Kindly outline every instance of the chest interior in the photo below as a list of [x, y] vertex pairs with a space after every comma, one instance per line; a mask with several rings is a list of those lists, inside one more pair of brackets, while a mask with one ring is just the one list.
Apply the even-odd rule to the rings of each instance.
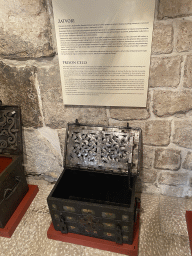
[[132, 190], [134, 183], [134, 177], [130, 177], [130, 188], [129, 186], [128, 177], [124, 175], [124, 176], [93, 172], [88, 171], [84, 170], [72, 169], [66, 169], [64, 173], [52, 195], [52, 197], [63, 199], [75, 200], [83, 202], [97, 203], [105, 205], [127, 206], [130, 207], [131, 202]]

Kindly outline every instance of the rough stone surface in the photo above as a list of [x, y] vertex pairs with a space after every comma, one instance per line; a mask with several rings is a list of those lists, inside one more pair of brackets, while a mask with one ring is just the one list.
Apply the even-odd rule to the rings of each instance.
[[160, 0], [159, 7], [158, 17], [159, 19], [168, 18], [173, 18], [183, 16], [188, 16], [192, 15], [192, 2], [189, 0], [181, 0], [183, 1], [177, 0], [168, 0], [170, 1], [164, 0]]
[[173, 50], [173, 28], [172, 24], [168, 24], [156, 23], [155, 25], [154, 23], [152, 42], [152, 54], [167, 54], [172, 52]]
[[52, 0], [45, 0], [46, 2], [46, 9], [49, 16], [49, 19], [51, 27], [51, 33], [53, 48], [54, 54], [58, 55], [57, 43], [56, 34], [54, 20], [53, 8], [52, 4]]
[[186, 59], [186, 62], [184, 68], [184, 81], [183, 86], [187, 88], [190, 88], [191, 90], [192, 86], [192, 73], [191, 69], [192, 65], [192, 55], [188, 55]]
[[[144, 188], [143, 182], [144, 183], [154, 183], [156, 179], [157, 175], [157, 169], [156, 171], [153, 167], [154, 155], [155, 155], [154, 148], [150, 146], [143, 145], [143, 157], [142, 155], [143, 160], [141, 163], [141, 167], [142, 165], [138, 179], [138, 182], [143, 184], [138, 185], [140, 186], [139, 192], [143, 191], [140, 189]], [[138, 186], [137, 187], [138, 189]]]
[[174, 173], [164, 172], [162, 173], [161, 173], [159, 178], [158, 180], [159, 184], [172, 185], [172, 186], [185, 185], [187, 182], [188, 178], [188, 174], [182, 173]]
[[156, 168], [162, 169], [177, 170], [180, 168], [181, 160], [181, 151], [173, 149], [156, 149], [155, 153], [155, 157], [154, 166]]
[[64, 157], [65, 151], [65, 146], [66, 140], [65, 142], [66, 134], [66, 129], [64, 128], [62, 129], [57, 130], [59, 138], [60, 143], [61, 153], [62, 157]]
[[154, 148], [149, 146], [143, 145], [143, 165], [142, 163], [143, 168], [149, 168], [149, 169], [153, 167], [153, 164], [154, 154], [155, 156], [154, 152]]
[[66, 127], [68, 122], [75, 122], [76, 119], [78, 119], [80, 123], [93, 124], [99, 124], [106, 125], [108, 124], [108, 120], [106, 112], [106, 108], [98, 107], [70, 106], [64, 106], [60, 77], [59, 67], [58, 62], [58, 58], [56, 57], [51, 65], [47, 62], [42, 66], [37, 69], [37, 78], [40, 90], [42, 102], [43, 111], [45, 124], [50, 127], [58, 129]]
[[152, 87], [174, 87], [172, 88], [178, 87], [180, 81], [181, 67], [181, 59], [180, 55], [175, 57], [171, 57], [161, 58], [153, 57], [151, 60], [150, 72], [149, 81], [149, 86]]
[[[143, 135], [143, 143], [147, 145], [155, 145], [159, 146], [168, 145], [170, 142], [171, 127], [169, 121], [157, 120], [153, 120], [149, 121], [146, 121], [144, 125], [142, 133]], [[136, 126], [139, 127], [141, 126]]]
[[37, 91], [35, 85], [35, 78], [36, 68], [33, 66], [28, 66], [26, 65], [17, 67], [16, 65], [11, 65], [6, 62], [0, 61], [0, 97], [4, 105], [17, 105], [21, 107], [23, 125], [26, 127], [38, 127], [42, 126], [42, 118], [40, 112], [38, 100]]
[[163, 116], [173, 115], [177, 113], [184, 113], [190, 111], [192, 108], [192, 91], [190, 90], [181, 91], [177, 92], [169, 91], [164, 91], [160, 90], [162, 91], [156, 91], [154, 92], [153, 105], [153, 113], [160, 117]]
[[[187, 238], [188, 236], [186, 217], [185, 218], [187, 207], [188, 209], [187, 202], [188, 200], [181, 198], [176, 198], [164, 196], [160, 195], [160, 216], [161, 228], [162, 232], [166, 232], [166, 233], [184, 236]], [[191, 208], [191, 204], [190, 202], [190, 206]]]
[[37, 79], [39, 86], [41, 95], [43, 112], [44, 116], [44, 120], [46, 125], [52, 128], [60, 128], [64, 127], [67, 121], [64, 116], [64, 105], [62, 95], [62, 90], [61, 85], [59, 68], [58, 63], [58, 59], [54, 57], [53, 65], [48, 64], [50, 63], [45, 63], [45, 65], [37, 68]]
[[139, 179], [141, 182], [148, 183], [154, 183], [156, 179], [157, 175], [157, 170], [153, 169], [150, 169], [142, 168], [139, 175]]
[[191, 199], [192, 197], [192, 180], [190, 177], [190, 185], [189, 183], [190, 187], [188, 188], [187, 195], [186, 194], [187, 198]]
[[111, 107], [110, 110], [110, 117], [115, 119], [122, 120], [130, 120], [137, 119], [137, 120], [141, 119], [146, 119], [150, 117], [149, 109], [149, 105], [151, 98], [149, 93], [147, 102], [146, 107], [147, 108], [127, 108]]
[[[159, 197], [154, 196], [149, 199], [148, 195], [143, 195], [141, 198], [141, 202], [148, 205], [150, 208], [144, 208], [144, 213], [141, 213], [141, 227], [146, 228], [140, 230], [139, 239], [143, 239], [139, 246], [139, 256], [156, 256], [154, 255], [163, 256], [190, 256], [189, 243], [187, 236], [179, 236], [178, 234], [182, 228], [187, 232], [185, 217], [184, 215], [179, 216], [178, 221], [175, 226], [174, 230], [177, 235], [168, 233], [161, 228], [164, 227], [161, 222], [162, 221], [161, 216], [161, 205], [159, 202]], [[158, 247], [148, 246], [146, 241], [150, 241], [151, 245], [156, 244]], [[170, 208], [174, 212], [175, 208]], [[159, 238], [157, 234], [161, 234]], [[172, 216], [169, 216], [169, 221]], [[168, 199], [171, 201], [173, 198]], [[177, 204], [176, 207], [180, 207]], [[141, 208], [142, 206], [143, 203], [141, 203]], [[183, 211], [185, 209], [183, 206]], [[186, 225], [181, 225], [184, 223]], [[164, 222], [163, 224], [167, 224]], [[181, 238], [183, 239], [178, 239]]]
[[154, 184], [152, 183], [142, 182], [139, 178], [137, 183], [136, 181], [136, 193], [140, 193], [153, 194], [160, 194], [160, 190], [158, 186], [154, 183]]
[[19, 0], [15, 1], [9, 0], [2, 0], [0, 3], [0, 25], [1, 23], [0, 32], [0, 55], [7, 58], [28, 58], [35, 57], [50, 56], [54, 55], [54, 52], [52, 43], [51, 24], [50, 26], [49, 15], [47, 9], [46, 1], [42, 0], [25, 0], [27, 1]]
[[175, 186], [165, 185], [163, 184], [158, 186], [160, 186], [160, 192], [163, 196], [164, 195], [172, 197], [184, 197], [185, 195], [184, 187], [186, 186]]
[[92, 107], [74, 106], [65, 106], [65, 116], [64, 114], [65, 123], [70, 122], [68, 123], [75, 122], [76, 119], [78, 119], [79, 123], [101, 125], [108, 125], [108, 120], [106, 110], [106, 108], [102, 107]]
[[174, 143], [180, 146], [187, 148], [192, 148], [192, 122], [190, 121], [185, 120], [181, 121], [175, 121], [174, 123], [175, 129], [173, 137], [173, 143]]
[[51, 129], [47, 127], [44, 127], [37, 130], [31, 129], [25, 129], [24, 132], [25, 145], [24, 154], [25, 155], [24, 162], [25, 168], [28, 175], [37, 175], [41, 177], [50, 182], [56, 181], [63, 169], [62, 156], [61, 156], [59, 139], [58, 136], [57, 131]]
[[192, 152], [188, 152], [186, 157], [182, 165], [182, 168], [189, 170], [192, 170]]
[[192, 50], [192, 40], [191, 42], [192, 34], [192, 21], [183, 21], [178, 23], [176, 32], [177, 36], [176, 43], [176, 50], [179, 52], [188, 51]]

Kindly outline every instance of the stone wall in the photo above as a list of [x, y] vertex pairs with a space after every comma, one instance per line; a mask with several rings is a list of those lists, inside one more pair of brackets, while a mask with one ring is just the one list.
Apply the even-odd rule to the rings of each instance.
[[125, 126], [128, 121], [132, 126], [141, 127], [143, 132], [143, 165], [137, 185], [137, 191], [149, 193], [158, 193], [180, 197], [187, 196], [192, 196], [192, 2], [188, 0], [161, 0], [157, 1], [154, 25], [147, 108], [94, 107], [70, 106], [64, 106], [61, 91], [61, 87], [51, 0], [0, 0], [0, 98], [4, 104], [21, 105], [23, 122], [25, 168], [28, 176], [32, 175], [40, 179], [45, 179], [53, 183], [62, 171], [63, 162], [65, 130], [67, 122], [73, 122], [77, 117], [82, 123], [93, 124]]

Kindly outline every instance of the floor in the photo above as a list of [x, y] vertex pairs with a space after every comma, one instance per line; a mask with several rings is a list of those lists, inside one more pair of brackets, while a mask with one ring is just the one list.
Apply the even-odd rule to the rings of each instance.
[[[141, 194], [140, 232], [139, 241], [139, 256], [191, 256], [185, 218], [185, 214], [186, 210], [192, 210], [192, 199], [177, 198], [155, 195]], [[82, 246], [51, 240], [47, 238], [46, 233], [51, 223], [51, 219], [47, 205], [46, 199], [53, 186], [46, 181], [30, 179], [27, 180], [29, 184], [39, 185], [39, 192], [21, 221], [11, 238], [6, 238], [0, 237], [0, 256], [121, 256], [122, 254], [113, 253]]]

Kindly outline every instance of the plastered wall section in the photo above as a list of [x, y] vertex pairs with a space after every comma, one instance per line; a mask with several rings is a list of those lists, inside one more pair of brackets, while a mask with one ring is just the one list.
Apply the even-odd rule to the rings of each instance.
[[63, 169], [63, 161], [66, 124], [78, 118], [80, 123], [123, 126], [129, 122], [130, 126], [143, 128], [143, 166], [137, 184], [137, 191], [140, 192], [161, 194], [178, 197], [192, 196], [192, 2], [188, 0], [161, 0], [156, 2], [150, 71], [147, 108], [136, 108], [64, 106], [62, 97], [60, 77], [53, 18], [52, 5], [51, 0], [0, 0], [0, 98], [5, 104], [21, 106], [24, 136], [24, 153], [26, 174], [40, 179], [44, 179], [50, 182], [55, 182]]

